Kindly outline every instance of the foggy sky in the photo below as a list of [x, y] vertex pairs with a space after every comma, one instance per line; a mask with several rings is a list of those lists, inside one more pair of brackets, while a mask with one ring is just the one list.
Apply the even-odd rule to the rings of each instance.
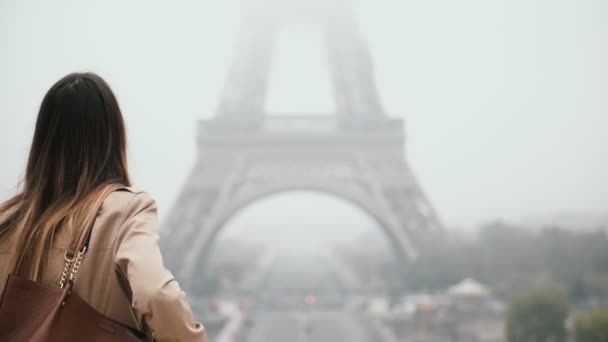
[[[388, 114], [407, 119], [407, 157], [424, 188], [444, 221], [453, 226], [471, 225], [496, 218], [517, 220], [527, 216], [560, 212], [607, 213], [608, 192], [608, 2], [601, 0], [362, 0], [357, 3], [362, 30], [370, 42], [381, 96]], [[162, 216], [168, 211], [195, 159], [195, 120], [213, 115], [223, 85], [226, 69], [231, 61], [239, 20], [238, 0], [208, 1], [34, 1], [0, 0], [0, 199], [12, 195], [23, 170], [37, 112], [42, 96], [57, 79], [72, 71], [94, 70], [107, 79], [117, 94], [128, 124], [130, 163], [136, 184], [157, 198]], [[318, 45], [315, 34], [303, 34], [298, 30], [295, 34], [302, 44], [285, 37], [286, 44], [279, 48], [273, 79], [268, 109], [307, 105], [320, 109], [332, 104], [315, 79], [325, 77], [321, 58], [301, 58], [296, 64], [310, 63], [297, 69], [283, 57], [304, 55], [298, 48]], [[327, 209], [305, 202], [310, 211]], [[315, 94], [310, 99], [302, 102], [302, 94]]]

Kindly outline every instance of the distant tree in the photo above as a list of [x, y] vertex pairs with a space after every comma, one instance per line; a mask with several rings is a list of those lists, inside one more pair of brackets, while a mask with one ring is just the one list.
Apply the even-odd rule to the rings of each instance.
[[575, 342], [603, 342], [608, 341], [608, 309], [604, 309], [602, 310], [596, 310], [581, 316], [576, 320], [575, 327]]
[[565, 341], [566, 337], [565, 321], [568, 315], [569, 307], [566, 291], [563, 289], [546, 281], [535, 284], [527, 293], [516, 298], [512, 302], [509, 308], [506, 327], [506, 333], [508, 341], [513, 342], [560, 342]]

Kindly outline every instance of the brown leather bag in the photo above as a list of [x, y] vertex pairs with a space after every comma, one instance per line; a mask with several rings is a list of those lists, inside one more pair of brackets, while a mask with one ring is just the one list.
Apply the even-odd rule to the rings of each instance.
[[86, 246], [90, 237], [92, 226], [84, 229], [74, 238], [65, 254], [66, 264], [58, 287], [49, 287], [36, 282], [13, 275], [9, 275], [0, 303], [0, 342], [69, 342], [73, 341], [102, 342], [123, 342], [154, 341], [150, 333], [142, 333], [105, 317], [88, 304], [72, 290], [79, 267], [86, 252]]

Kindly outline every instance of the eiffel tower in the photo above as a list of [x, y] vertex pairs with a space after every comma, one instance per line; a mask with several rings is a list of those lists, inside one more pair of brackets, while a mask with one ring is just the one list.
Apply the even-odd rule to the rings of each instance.
[[[165, 223], [164, 251], [167, 264], [186, 287], [191, 287], [201, 275], [214, 240], [226, 222], [241, 209], [261, 198], [290, 190], [313, 190], [331, 194], [354, 204], [369, 214], [379, 223], [400, 258], [404, 261], [416, 259], [415, 241], [420, 237], [442, 231], [441, 223], [414, 176], [405, 158], [405, 138], [403, 120], [386, 116], [376, 88], [370, 51], [355, 21], [353, 5], [347, 0], [318, 1], [308, 0], [252, 0], [244, 5], [242, 24], [232, 65], [228, 72], [225, 88], [214, 118], [198, 121], [198, 158]], [[335, 112], [330, 115], [275, 115], [266, 112], [264, 107], [268, 86], [271, 63], [277, 32], [295, 21], [315, 26], [322, 30], [335, 103]]]

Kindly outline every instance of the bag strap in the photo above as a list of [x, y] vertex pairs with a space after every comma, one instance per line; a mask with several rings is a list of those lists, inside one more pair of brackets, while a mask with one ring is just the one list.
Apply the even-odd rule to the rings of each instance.
[[77, 256], [79, 252], [84, 252], [88, 244], [88, 241], [90, 238], [92, 230], [92, 226], [94, 225], [94, 221], [88, 226], [81, 230], [74, 238], [67, 249], [65, 254], [66, 260], [73, 260]]
[[[92, 233], [92, 229], [95, 223], [96, 219], [93, 219], [93, 221], [78, 232], [71, 241], [65, 253], [65, 259], [66, 263], [60, 280], [60, 289], [65, 286], [67, 281], [73, 281], [77, 275], [78, 269], [86, 251]], [[116, 184], [111, 192], [122, 190], [129, 190], [126, 186]], [[103, 201], [100, 201], [99, 205], [94, 211], [98, 214]]]

